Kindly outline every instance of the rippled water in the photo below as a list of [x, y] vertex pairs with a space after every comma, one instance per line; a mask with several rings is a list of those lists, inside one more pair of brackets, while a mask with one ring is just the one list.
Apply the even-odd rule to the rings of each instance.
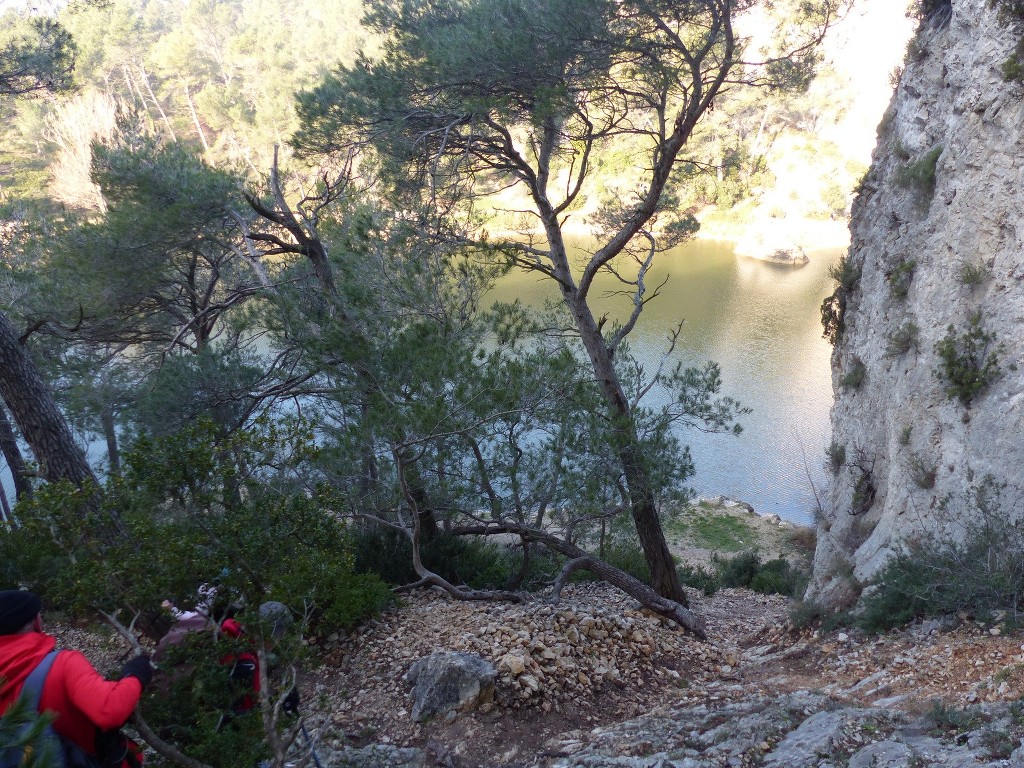
[[[808, 473], [817, 487], [822, 488], [824, 450], [830, 439], [829, 411], [832, 401], [828, 343], [821, 337], [820, 304], [833, 285], [827, 271], [842, 251], [810, 252], [811, 263], [802, 267], [774, 265], [734, 255], [729, 245], [703, 241], [688, 244], [662, 256], [648, 283], [651, 287], [669, 278], [659, 297], [649, 304], [631, 341], [635, 354], [653, 367], [662, 356], [669, 330], [684, 318], [680, 355], [687, 364], [702, 365], [707, 359], [719, 362], [723, 377], [723, 392], [754, 410], [740, 421], [745, 429], [740, 436], [711, 435], [690, 431], [683, 435], [696, 461], [698, 473], [691, 484], [702, 495], [724, 495], [751, 503], [758, 512], [775, 513], [794, 522], [810, 522], [814, 501]], [[534, 276], [516, 274], [505, 279], [494, 292], [503, 301], [515, 296], [535, 306], [555, 294]], [[626, 311], [609, 299], [598, 302], [599, 311]]]

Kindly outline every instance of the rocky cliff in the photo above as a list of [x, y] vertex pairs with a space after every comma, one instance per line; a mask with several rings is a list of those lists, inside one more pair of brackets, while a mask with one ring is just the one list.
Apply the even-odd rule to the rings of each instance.
[[833, 476], [823, 502], [810, 598], [835, 605], [850, 601], [902, 543], [933, 534], [945, 537], [963, 535], [964, 523], [980, 513], [972, 488], [1006, 486], [984, 506], [992, 513], [1019, 515], [1024, 481], [1024, 371], [1017, 369], [1024, 343], [1024, 221], [1024, 84], [1004, 80], [1003, 68], [1024, 34], [1024, 21], [1002, 0], [934, 0], [921, 4], [930, 10], [911, 42], [902, 75], [878, 131], [878, 146], [853, 208], [850, 249], [841, 285], [827, 310], [836, 342], [833, 354], [833, 443], [827, 454]]

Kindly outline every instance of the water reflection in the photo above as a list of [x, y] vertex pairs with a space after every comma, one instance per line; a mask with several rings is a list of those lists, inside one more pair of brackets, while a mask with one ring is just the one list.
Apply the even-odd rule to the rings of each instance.
[[[701, 242], [686, 245], [662, 256], [648, 282], [652, 286], [669, 277], [658, 298], [649, 304], [632, 339], [633, 352], [649, 366], [656, 366], [665, 350], [668, 333], [681, 319], [685, 321], [678, 352], [685, 363], [699, 366], [709, 359], [720, 363], [724, 380], [723, 393], [736, 398], [754, 411], [743, 419], [744, 433], [738, 437], [690, 432], [683, 437], [690, 446], [699, 471], [692, 484], [702, 494], [722, 494], [750, 502], [758, 512], [777, 514], [795, 522], [810, 522], [814, 501], [808, 474], [819, 488], [824, 484], [823, 457], [830, 433], [829, 412], [832, 402], [828, 344], [821, 336], [819, 304], [833, 287], [827, 271], [841, 251], [810, 252], [811, 263], [803, 267], [775, 265], [735, 256], [728, 244]], [[493, 291], [495, 300], [518, 299], [535, 306], [556, 296], [551, 286], [531, 275], [512, 274]], [[623, 317], [628, 310], [623, 301], [596, 292], [595, 311]]]

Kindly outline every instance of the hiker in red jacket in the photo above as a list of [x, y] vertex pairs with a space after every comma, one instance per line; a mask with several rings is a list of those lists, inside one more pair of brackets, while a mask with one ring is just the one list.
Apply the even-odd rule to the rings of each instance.
[[[118, 681], [109, 681], [103, 678], [80, 651], [63, 650], [56, 657], [46, 677], [39, 701], [39, 711], [55, 713], [52, 729], [64, 740], [77, 746], [102, 765], [137, 765], [141, 763], [141, 754], [110, 755], [111, 751], [124, 752], [127, 744], [117, 733], [134, 711], [144, 688], [152, 678], [153, 668], [147, 656], [139, 655], [126, 664]], [[4, 714], [17, 699], [28, 676], [51, 651], [55, 650], [56, 639], [42, 631], [41, 600], [34, 593], [18, 590], [2, 590], [0, 594], [0, 715]]]

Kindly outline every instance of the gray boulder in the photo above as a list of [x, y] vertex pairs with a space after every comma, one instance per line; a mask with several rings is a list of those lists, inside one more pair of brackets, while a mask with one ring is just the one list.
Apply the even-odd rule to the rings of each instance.
[[451, 717], [457, 712], [470, 711], [494, 699], [494, 685], [497, 673], [492, 664], [481, 657], [471, 654], [451, 652], [437, 652], [414, 663], [406, 674], [406, 682], [412, 685], [412, 719], [417, 722], [422, 722], [438, 716]]

